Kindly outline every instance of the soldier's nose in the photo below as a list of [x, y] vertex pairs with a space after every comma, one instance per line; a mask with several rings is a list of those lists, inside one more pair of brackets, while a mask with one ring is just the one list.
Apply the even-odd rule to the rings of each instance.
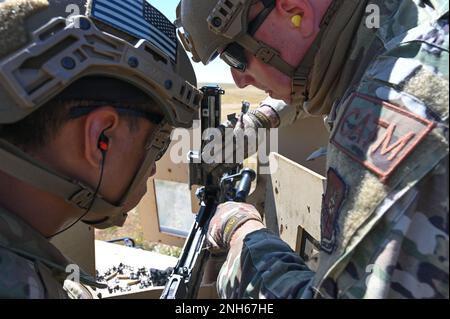
[[247, 87], [248, 85], [252, 85], [254, 81], [252, 77], [244, 72], [241, 72], [233, 68], [231, 68], [231, 72], [234, 81], [237, 86], [242, 89], [243, 88]]

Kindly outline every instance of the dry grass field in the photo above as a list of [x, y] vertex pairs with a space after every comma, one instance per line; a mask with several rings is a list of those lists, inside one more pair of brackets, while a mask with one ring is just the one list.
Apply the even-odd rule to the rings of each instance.
[[[104, 230], [96, 230], [96, 239], [103, 240], [108, 240], [125, 237], [130, 237], [134, 239], [137, 245], [145, 249], [165, 254], [167, 255], [178, 256], [180, 252], [180, 249], [155, 243], [146, 242], [144, 239], [142, 227], [137, 213], [134, 210], [129, 213], [129, 216], [124, 226], [120, 228], [116, 227]], [[257, 108], [262, 100], [266, 98], [266, 94], [264, 92], [252, 87], [241, 89], [237, 88], [234, 84], [224, 84], [220, 86], [226, 91], [222, 101], [222, 119], [225, 119], [227, 114], [236, 113], [240, 112], [242, 100], [245, 100], [251, 103], [251, 109]], [[201, 87], [205, 84], [200, 84], [199, 87]]]
[[[222, 98], [222, 119], [226, 118], [226, 115], [232, 113], [239, 113], [241, 108], [242, 101], [244, 100], [250, 102], [251, 106], [251, 110], [257, 108], [262, 100], [263, 100], [268, 96], [265, 92], [260, 90], [253, 87], [248, 87], [244, 89], [240, 89], [233, 84], [222, 84], [221, 87], [225, 90], [225, 94]], [[200, 84], [199, 87], [203, 86], [205, 84]]]
[[223, 97], [222, 103], [226, 105], [240, 104], [242, 100], [246, 100], [253, 104], [258, 105], [267, 95], [265, 92], [253, 87], [248, 87], [244, 89], [240, 89], [233, 84], [224, 84], [220, 86], [225, 90], [225, 94]]

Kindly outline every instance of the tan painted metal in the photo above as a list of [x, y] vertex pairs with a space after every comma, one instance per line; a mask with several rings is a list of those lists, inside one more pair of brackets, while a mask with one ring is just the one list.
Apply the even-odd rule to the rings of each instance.
[[310, 154], [322, 147], [326, 147], [329, 139], [329, 133], [326, 128], [322, 117], [312, 117], [306, 119], [300, 120], [287, 127], [279, 129], [279, 138], [278, 153], [303, 166], [310, 169], [319, 174], [326, 176], [326, 161], [324, 157], [308, 162], [306, 160]]
[[299, 251], [303, 244], [301, 241], [305, 236], [299, 232], [305, 231], [316, 241], [320, 241], [320, 224], [321, 202], [322, 195], [325, 187], [325, 177], [278, 154], [272, 152], [270, 163], [271, 167], [274, 167], [274, 171], [268, 180], [265, 207], [265, 220], [267, 227], [277, 234], [295, 250]]
[[[137, 208], [137, 212], [141, 221], [143, 227], [144, 237], [145, 240], [151, 242], [157, 242], [180, 247], [184, 245], [185, 238], [175, 234], [171, 234], [162, 232], [159, 225], [158, 209], [155, 188], [155, 180], [162, 180], [188, 184], [188, 164], [185, 163], [175, 164], [170, 159], [170, 153], [173, 143], [169, 148], [165, 155], [157, 164], [157, 172], [155, 176], [147, 181], [147, 192], [141, 201]], [[196, 188], [193, 188], [191, 192], [191, 208], [193, 213], [197, 212], [199, 208], [199, 202], [195, 195]]]
[[321, 202], [325, 184], [326, 156], [310, 161], [306, 161], [310, 154], [322, 147], [327, 146], [329, 135], [322, 118], [318, 117], [300, 120], [288, 127], [279, 129], [278, 134], [278, 149], [271, 148], [272, 153], [269, 164], [272, 168], [276, 161], [278, 168], [273, 174], [269, 175], [260, 174], [263, 165], [267, 167], [267, 163], [258, 163], [258, 180], [255, 191], [249, 197], [248, 202], [254, 205], [265, 217], [266, 226], [288, 243], [294, 251], [298, 252], [305, 260], [310, 261], [309, 268], [314, 269], [313, 261], [320, 241], [320, 224]]

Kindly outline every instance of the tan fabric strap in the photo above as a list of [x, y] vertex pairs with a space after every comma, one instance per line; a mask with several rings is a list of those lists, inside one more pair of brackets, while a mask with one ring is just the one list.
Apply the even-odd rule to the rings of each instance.
[[291, 77], [295, 74], [295, 68], [282, 59], [279, 52], [267, 45], [262, 42], [255, 39], [247, 34], [243, 34], [240, 38], [236, 40], [236, 42], [252, 53], [256, 57], [265, 63], [270, 65], [274, 67], [283, 73]]
[[[293, 94], [296, 103], [301, 103], [300, 107], [306, 114], [317, 116], [328, 114], [334, 101], [345, 93], [355, 72], [356, 63], [349, 61], [349, 52], [356, 36], [365, 12], [368, 0], [345, 0], [345, 5], [342, 0], [335, 0], [330, 7], [321, 24], [322, 28], [312, 48], [300, 66], [304, 68], [311, 66], [312, 68], [307, 77], [306, 85], [301, 89], [301, 81], [296, 80], [293, 84]], [[306, 71], [300, 69], [296, 74], [296, 78], [303, 78]]]
[[[82, 210], [86, 210], [91, 202], [94, 191], [82, 183], [63, 177], [54, 172], [50, 169], [45, 167], [40, 163], [11, 144], [3, 140], [0, 140], [0, 170], [18, 179], [39, 189], [63, 198], [70, 203]], [[122, 207], [112, 205], [103, 199], [97, 196], [92, 207], [92, 211], [120, 211]]]

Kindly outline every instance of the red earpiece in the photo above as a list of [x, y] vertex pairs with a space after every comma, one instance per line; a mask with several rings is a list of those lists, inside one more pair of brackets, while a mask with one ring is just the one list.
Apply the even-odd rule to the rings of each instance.
[[108, 149], [109, 143], [109, 139], [102, 133], [99, 138], [98, 145], [98, 147], [101, 151], [106, 152]]

